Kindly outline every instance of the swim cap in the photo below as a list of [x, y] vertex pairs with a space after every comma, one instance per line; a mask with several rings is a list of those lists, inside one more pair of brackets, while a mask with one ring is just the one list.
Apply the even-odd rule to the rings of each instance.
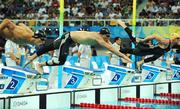
[[105, 36], [110, 37], [110, 32], [108, 28], [101, 28], [100, 32], [99, 33], [103, 35], [107, 35]]
[[36, 38], [40, 38], [41, 40], [45, 40], [46, 37], [46, 33], [42, 30], [37, 30], [34, 34], [34, 36], [32, 37]]

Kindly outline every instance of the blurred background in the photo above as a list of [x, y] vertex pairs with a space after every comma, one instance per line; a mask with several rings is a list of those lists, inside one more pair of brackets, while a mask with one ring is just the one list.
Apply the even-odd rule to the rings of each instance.
[[[132, 18], [132, 6], [133, 0], [65, 0], [64, 13], [64, 29], [63, 27], [64, 32], [80, 30], [78, 29], [84, 27], [90, 31], [98, 31], [101, 27], [105, 26], [109, 28], [111, 32], [111, 38], [120, 37], [123, 41], [121, 42], [127, 45], [130, 45], [127, 34], [123, 29], [116, 25], [115, 20], [118, 19], [123, 19], [127, 24], [127, 25], [131, 26]], [[59, 29], [58, 18], [60, 13], [59, 9], [60, 5], [58, 0], [0, 0], [0, 21], [6, 18], [10, 19], [17, 23], [22, 22], [29, 26], [34, 30], [45, 28], [49, 28], [49, 34], [46, 36], [50, 39], [53, 39], [59, 36]], [[169, 37], [169, 34], [174, 32], [180, 34], [180, 27], [179, 29], [180, 21], [180, 0], [137, 0], [136, 25], [136, 32], [135, 36], [138, 37], [143, 38], [149, 35], [156, 34], [163, 37]]]

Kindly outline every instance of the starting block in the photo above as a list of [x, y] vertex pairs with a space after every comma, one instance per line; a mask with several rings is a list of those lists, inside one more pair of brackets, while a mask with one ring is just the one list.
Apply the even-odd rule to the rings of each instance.
[[[42, 78], [37, 77], [37, 71], [24, 68], [18, 67], [17, 66], [11, 67], [1, 66], [0, 68], [0, 72], [1, 76], [5, 79], [1, 82], [1, 92], [4, 93], [9, 94], [26, 93], [32, 92], [35, 88], [40, 90], [43, 90], [38, 88], [40, 87], [39, 83], [44, 82], [48, 84], [48, 79]], [[48, 89], [48, 85], [47, 85], [45, 89], [46, 90]]]
[[[66, 88], [80, 88], [89, 86], [93, 86], [95, 85], [94, 82], [98, 83], [97, 82], [98, 80], [96, 79], [101, 79], [98, 75], [98, 78], [93, 71], [94, 70], [92, 70], [85, 68], [77, 66], [73, 66], [65, 65], [64, 64], [63, 69], [62, 71], [64, 72], [63, 75], [63, 82], [66, 82], [62, 84], [64, 85], [63, 86]], [[67, 80], [69, 81], [66, 81]]]
[[170, 65], [172, 66], [170, 66], [173, 71], [172, 81], [173, 80], [180, 80], [180, 65], [172, 64]]
[[142, 67], [142, 82], [160, 82], [169, 80], [169, 79], [166, 74], [167, 74], [167, 69], [160, 67], [155, 66], [148, 64], [143, 64]]
[[130, 84], [133, 77], [135, 73], [135, 70], [128, 68], [120, 66], [112, 65], [107, 65], [107, 70], [111, 72], [112, 73], [113, 73], [112, 77], [109, 83], [109, 85], [125, 85]]

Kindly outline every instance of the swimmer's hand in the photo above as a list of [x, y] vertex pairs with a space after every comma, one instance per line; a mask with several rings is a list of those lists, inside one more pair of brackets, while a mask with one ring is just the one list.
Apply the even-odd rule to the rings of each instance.
[[22, 67], [24, 68], [28, 65], [35, 59], [38, 57], [36, 53], [34, 54], [31, 56], [30, 56], [28, 60], [30, 60]]
[[128, 63], [132, 63], [133, 62], [130, 58], [123, 54], [122, 58], [126, 60]]
[[118, 24], [124, 28], [126, 28], [127, 27], [125, 23], [126, 22], [124, 22], [121, 20], [117, 20], [117, 24]]

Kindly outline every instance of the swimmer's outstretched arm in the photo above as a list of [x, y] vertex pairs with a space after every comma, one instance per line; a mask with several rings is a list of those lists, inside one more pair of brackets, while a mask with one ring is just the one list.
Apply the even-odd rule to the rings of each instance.
[[106, 48], [110, 51], [116, 55], [125, 59], [126, 60], [128, 61], [126, 62], [132, 63], [131, 59], [124, 54], [113, 48], [113, 46], [107, 42], [106, 42], [102, 39], [100, 38], [96, 38], [97, 42], [102, 46]]
[[117, 20], [117, 24], [118, 24], [125, 29], [126, 27], [127, 29], [127, 25], [125, 24], [126, 23], [121, 20]]
[[129, 29], [131, 28], [128, 28], [126, 24], [124, 24], [126, 23], [120, 20], [117, 20], [117, 24], [118, 24], [125, 30], [129, 37], [132, 43], [136, 44], [137, 42], [136, 43], [136, 39], [137, 38], [133, 37], [132, 32], [133, 31]]

